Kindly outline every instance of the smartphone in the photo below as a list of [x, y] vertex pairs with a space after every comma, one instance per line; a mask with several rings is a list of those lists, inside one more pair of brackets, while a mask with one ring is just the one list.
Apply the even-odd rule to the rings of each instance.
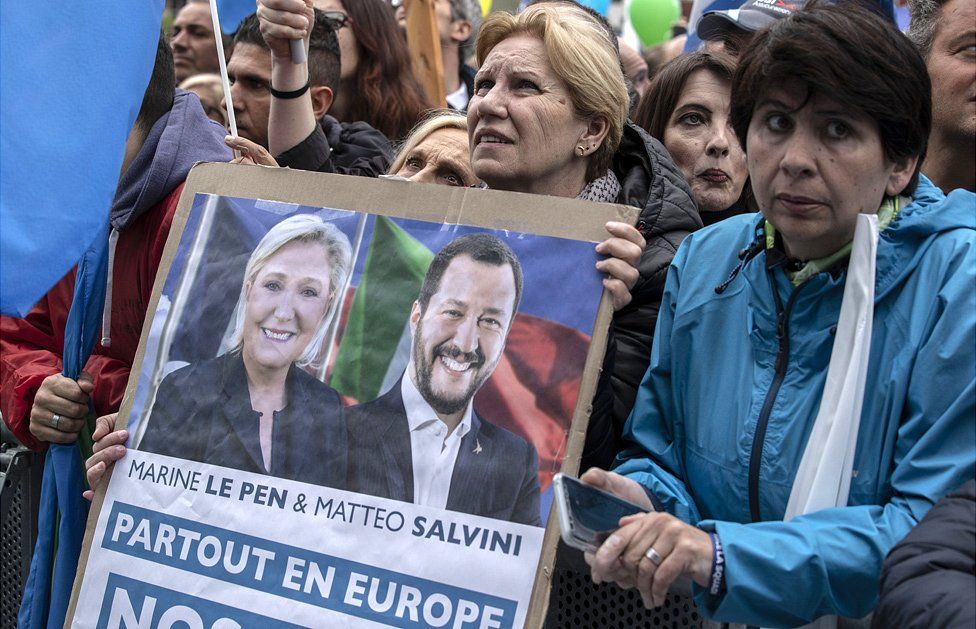
[[638, 513], [647, 513], [648, 509], [644, 508], [599, 489], [586, 485], [574, 477], [559, 473], [553, 477], [554, 496], [562, 539], [568, 546], [589, 552], [595, 552], [607, 537], [619, 528], [619, 520], [623, 517]]

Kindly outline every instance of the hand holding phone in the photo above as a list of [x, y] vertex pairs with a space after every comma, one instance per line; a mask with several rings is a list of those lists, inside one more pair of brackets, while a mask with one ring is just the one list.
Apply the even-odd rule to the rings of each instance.
[[560, 473], [553, 478], [554, 494], [562, 539], [569, 546], [588, 552], [595, 552], [607, 537], [619, 527], [619, 519], [637, 513], [647, 513], [648, 509], [627, 501], [607, 492], [585, 484], [573, 477]]

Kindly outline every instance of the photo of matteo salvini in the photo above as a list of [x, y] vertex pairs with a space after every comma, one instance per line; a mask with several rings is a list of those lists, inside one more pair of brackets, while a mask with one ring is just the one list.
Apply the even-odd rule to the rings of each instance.
[[456, 238], [441, 249], [430, 264], [409, 318], [412, 341], [408, 367], [398, 383], [376, 400], [347, 408], [349, 439], [349, 490], [356, 492], [428, 506], [531, 525], [541, 526], [539, 501], [538, 458], [534, 448], [528, 441], [491, 423], [473, 410], [472, 399], [499, 363], [522, 291], [522, 268], [513, 251], [499, 238], [482, 232]]

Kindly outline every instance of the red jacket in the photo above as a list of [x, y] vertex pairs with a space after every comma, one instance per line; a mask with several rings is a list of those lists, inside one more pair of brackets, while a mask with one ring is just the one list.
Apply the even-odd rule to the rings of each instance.
[[[113, 281], [111, 333], [111, 346], [107, 348], [97, 344], [84, 369], [95, 379], [92, 400], [97, 416], [117, 411], [120, 406], [140, 339], [158, 268], [183, 186], [181, 183], [157, 205], [137, 218], [119, 235], [112, 272]], [[0, 316], [0, 410], [4, 420], [19, 440], [32, 449], [39, 450], [47, 447], [29, 432], [29, 418], [35, 395], [45, 377], [61, 372], [65, 325], [74, 291], [75, 273], [74, 268], [52, 288], [23, 319]]]

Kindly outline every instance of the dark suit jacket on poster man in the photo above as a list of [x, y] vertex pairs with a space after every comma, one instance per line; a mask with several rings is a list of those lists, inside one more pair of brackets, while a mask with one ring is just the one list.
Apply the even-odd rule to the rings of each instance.
[[[454, 511], [537, 526], [541, 524], [539, 500], [538, 458], [534, 447], [522, 438], [494, 425], [472, 412], [470, 431], [462, 438], [451, 481], [446, 509]], [[360, 493], [414, 503], [414, 483], [410, 433], [399, 380], [390, 391], [373, 401], [347, 409], [349, 438], [349, 489]]]

